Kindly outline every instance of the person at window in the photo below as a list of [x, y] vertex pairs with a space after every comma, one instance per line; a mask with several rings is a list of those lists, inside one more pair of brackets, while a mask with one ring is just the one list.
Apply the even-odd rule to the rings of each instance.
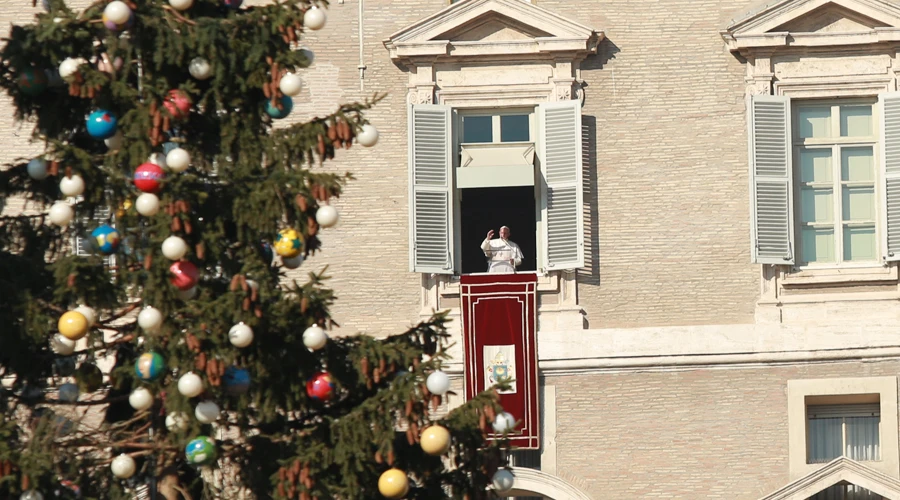
[[523, 255], [519, 246], [509, 239], [510, 233], [510, 229], [506, 226], [501, 226], [499, 234], [499, 238], [493, 239], [494, 231], [490, 230], [482, 244], [481, 248], [488, 260], [488, 272], [493, 273], [514, 273], [517, 266], [521, 265], [523, 259]]

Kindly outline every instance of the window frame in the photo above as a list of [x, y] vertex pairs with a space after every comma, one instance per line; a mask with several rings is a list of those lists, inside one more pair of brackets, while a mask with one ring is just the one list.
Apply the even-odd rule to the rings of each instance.
[[[807, 464], [825, 464], [837, 458], [845, 457], [862, 462], [876, 462], [881, 461], [882, 435], [880, 404], [877, 394], [861, 396], [871, 396], [875, 399], [874, 403], [851, 402], [853, 398], [842, 398], [842, 403], [827, 405], [809, 401], [817, 397], [807, 398], [806, 404], [807, 422]], [[878, 417], [877, 436], [878, 458], [873, 460], [862, 460], [847, 456], [848, 436], [848, 419], [856, 417]], [[810, 457], [811, 445], [814, 430], [810, 424], [812, 420], [822, 420], [832, 418], [841, 420], [841, 429], [840, 452], [839, 456], [813, 462]], [[819, 406], [841, 407], [841, 414], [827, 417], [812, 417], [810, 408]], [[878, 407], [874, 415], [862, 410], [861, 406], [870, 407], [874, 405]]]
[[[459, 141], [455, 145], [457, 155], [462, 145], [477, 144], [536, 144], [536, 136], [537, 132], [536, 121], [537, 106], [483, 107], [463, 108], [453, 107], [456, 112], [456, 126], [459, 131], [457, 135]], [[529, 141], [516, 141], [502, 142], [499, 140], [501, 136], [500, 116], [522, 115], [528, 115], [529, 123]], [[464, 117], [490, 116], [492, 119], [492, 142], [487, 142], [469, 143], [462, 141], [465, 133], [464, 124]]]

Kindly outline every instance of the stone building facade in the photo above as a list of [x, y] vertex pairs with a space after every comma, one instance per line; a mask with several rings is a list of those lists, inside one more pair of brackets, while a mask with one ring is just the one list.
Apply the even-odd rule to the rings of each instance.
[[[338, 103], [383, 93], [387, 96], [368, 116], [382, 136], [374, 149], [352, 148], [325, 167], [357, 176], [338, 202], [342, 223], [322, 235], [324, 250], [303, 267], [330, 266], [339, 300], [334, 312], [345, 333], [391, 334], [438, 309], [459, 318], [459, 274], [472, 271], [473, 212], [491, 215], [491, 198], [525, 208], [511, 239], [528, 244], [539, 279], [538, 353], [542, 391], [542, 448], [526, 468], [517, 469], [516, 493], [558, 499], [741, 499], [900, 498], [900, 446], [898, 416], [900, 277], [893, 250], [900, 253], [900, 109], [897, 105], [900, 3], [890, 0], [777, 0], [764, 4], [743, 0], [572, 0], [334, 0], [326, 29], [310, 34], [303, 43], [316, 53], [316, 63], [302, 74], [305, 85], [289, 120], [302, 120], [331, 111]], [[416, 110], [440, 116], [446, 167], [443, 187], [417, 182], [414, 127]], [[572, 183], [553, 184], [548, 136], [550, 109], [571, 109], [578, 121], [566, 122], [581, 153]], [[37, 153], [24, 129], [7, 119], [0, 129], [0, 162]], [[424, 191], [422, 210], [438, 210], [447, 237], [427, 242], [416, 224], [428, 223], [414, 201]], [[35, 11], [19, 0], [0, 0], [0, 22], [27, 21]], [[577, 225], [552, 225], [554, 206]], [[571, 207], [553, 195], [577, 187]], [[518, 127], [522, 137], [504, 141], [505, 126]], [[4, 210], [22, 210], [21, 202], [7, 199]], [[460, 356], [452, 367], [461, 386]]]

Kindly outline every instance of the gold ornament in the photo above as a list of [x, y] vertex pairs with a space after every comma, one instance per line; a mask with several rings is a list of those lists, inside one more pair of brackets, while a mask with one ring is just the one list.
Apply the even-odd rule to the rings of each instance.
[[293, 258], [299, 255], [303, 250], [304, 245], [302, 235], [297, 231], [293, 229], [284, 229], [278, 233], [274, 246], [275, 250], [280, 256], [288, 258]]
[[59, 333], [70, 340], [78, 340], [82, 338], [86, 335], [88, 328], [88, 322], [85, 316], [79, 312], [75, 311], [68, 311], [61, 316], [58, 322]]
[[447, 452], [451, 443], [449, 430], [439, 425], [432, 425], [422, 432], [420, 443], [421, 447], [425, 453], [436, 456], [441, 455]]
[[380, 477], [378, 483], [379, 492], [385, 497], [389, 499], [399, 499], [405, 496], [409, 489], [409, 481], [405, 472], [395, 468], [391, 468], [383, 473]]

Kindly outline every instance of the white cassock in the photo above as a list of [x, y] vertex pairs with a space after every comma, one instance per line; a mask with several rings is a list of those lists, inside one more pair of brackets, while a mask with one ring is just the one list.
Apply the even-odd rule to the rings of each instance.
[[[493, 273], [515, 273], [515, 267], [521, 265], [523, 257], [522, 251], [517, 244], [509, 240], [504, 240], [500, 238], [496, 238], [491, 240], [485, 239], [482, 244], [481, 248], [488, 259], [488, 272]], [[510, 262], [514, 261], [515, 266]]]

